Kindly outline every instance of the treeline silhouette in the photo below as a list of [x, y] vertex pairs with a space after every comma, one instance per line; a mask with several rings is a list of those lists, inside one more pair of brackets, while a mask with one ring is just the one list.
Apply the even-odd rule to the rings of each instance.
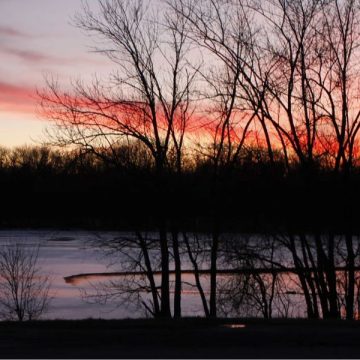
[[158, 227], [154, 217], [161, 215], [167, 223], [194, 230], [208, 230], [216, 223], [222, 231], [267, 232], [285, 229], [309, 231], [333, 231], [341, 233], [350, 228], [356, 233], [359, 229], [358, 218], [360, 211], [357, 205], [360, 198], [360, 169], [354, 168], [350, 175], [333, 171], [320, 164], [310, 171], [294, 163], [290, 170], [286, 170], [281, 158], [271, 163], [263, 149], [250, 148], [243, 152], [234, 166], [213, 166], [211, 159], [197, 154], [188, 157], [186, 164], [180, 172], [170, 166], [159, 175], [148, 152], [137, 142], [118, 147], [116, 156], [110, 161], [105, 153], [101, 156], [83, 151], [58, 150], [45, 147], [21, 147], [13, 149], [0, 149], [0, 189], [3, 205], [0, 210], [2, 226], [52, 226], [130, 229], [137, 227], [149, 229]]

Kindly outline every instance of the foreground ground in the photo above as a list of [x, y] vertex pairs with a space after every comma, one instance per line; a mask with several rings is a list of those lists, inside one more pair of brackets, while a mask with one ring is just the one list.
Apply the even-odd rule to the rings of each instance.
[[258, 320], [208, 321], [197, 319], [185, 319], [180, 321], [129, 320], [113, 321], [88, 320], [84, 321], [49, 321], [25, 323], [0, 323], [0, 353], [2, 358], [360, 358], [360, 322], [285, 320], [263, 321]]

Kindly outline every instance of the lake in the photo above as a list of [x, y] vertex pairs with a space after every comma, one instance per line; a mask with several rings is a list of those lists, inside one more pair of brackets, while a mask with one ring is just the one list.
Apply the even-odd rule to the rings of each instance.
[[[89, 318], [100, 319], [145, 317], [143, 309], [137, 309], [120, 306], [114, 301], [106, 304], [90, 303], [83, 299], [81, 290], [90, 290], [94, 279], [79, 281], [73, 284], [65, 282], [64, 277], [86, 273], [99, 273], [115, 271], [119, 269], [115, 264], [109, 268], [109, 260], [98, 247], [93, 245], [97, 239], [111, 239], [120, 235], [120, 233], [114, 232], [69, 231], [39, 230], [1, 230], [0, 235], [0, 245], [20, 243], [30, 247], [40, 246], [38, 263], [43, 273], [50, 276], [52, 284], [51, 291], [53, 298], [49, 310], [42, 318], [49, 319], [82, 319]], [[203, 315], [202, 308], [196, 291], [185, 291], [183, 295], [184, 302], [183, 309], [183, 315]], [[123, 236], [128, 234], [121, 232]]]

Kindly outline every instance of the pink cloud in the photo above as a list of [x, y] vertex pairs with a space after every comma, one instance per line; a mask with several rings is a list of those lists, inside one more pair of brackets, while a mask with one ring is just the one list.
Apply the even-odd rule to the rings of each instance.
[[68, 58], [58, 57], [51, 55], [46, 54], [42, 52], [32, 50], [20, 49], [10, 47], [6, 46], [0, 46], [0, 53], [16, 57], [21, 60], [27, 63], [44, 63], [52, 65], [69, 65], [82, 64], [86, 63], [96, 65], [103, 65], [102, 61], [95, 59], [91, 59], [90, 57]]
[[10, 84], [0, 81], [0, 111], [4, 111], [18, 113], [34, 113], [36, 105], [36, 94], [35, 89]]
[[21, 37], [25, 38], [29, 37], [29, 35], [18, 30], [14, 28], [5, 26], [0, 26], [0, 35], [12, 37]]
[[53, 62], [54, 58], [52, 57], [36, 51], [27, 50], [23, 50], [6, 47], [2, 47], [0, 50], [2, 52], [9, 55], [15, 56], [27, 62], [45, 62], [50, 61], [48, 62]]

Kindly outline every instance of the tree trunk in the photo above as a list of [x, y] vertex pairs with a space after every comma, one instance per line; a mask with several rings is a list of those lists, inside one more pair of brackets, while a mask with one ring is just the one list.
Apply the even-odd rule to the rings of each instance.
[[174, 302], [174, 318], [180, 318], [181, 316], [181, 292], [182, 288], [181, 271], [181, 261], [180, 257], [179, 248], [178, 233], [174, 230], [172, 235], [173, 241], [173, 251], [175, 266], [175, 279]]
[[191, 249], [187, 235], [184, 232], [184, 239], [187, 250], [189, 257], [194, 269], [194, 272], [195, 282], [200, 295], [200, 297], [202, 302], [205, 315], [207, 318], [210, 317], [210, 313], [208, 305], [206, 298], [200, 279], [199, 268], [196, 259], [193, 254]]
[[336, 271], [335, 270], [335, 254], [334, 235], [329, 233], [328, 246], [328, 258], [326, 268], [326, 273], [329, 292], [329, 297], [330, 313], [333, 318], [340, 318], [340, 314], [338, 306], [337, 297]]
[[138, 231], [137, 236], [140, 241], [140, 244], [144, 258], [146, 269], [151, 291], [153, 302], [153, 307], [154, 315], [155, 317], [159, 317], [160, 313], [160, 309], [158, 297], [158, 293], [155, 281], [150, 258], [147, 246], [145, 241], [142, 235]]
[[351, 233], [347, 233], [346, 236], [347, 259], [348, 275], [348, 279], [346, 295], [346, 318], [351, 321], [354, 317], [354, 304], [355, 282], [355, 272], [354, 268], [355, 266], [355, 256], [353, 248], [353, 242]]
[[[302, 239], [302, 247], [305, 267], [301, 262], [297, 252], [296, 242], [294, 236], [290, 234], [289, 237], [289, 249], [292, 255], [294, 264], [296, 271], [298, 277], [303, 291], [306, 303], [307, 309], [308, 319], [317, 319], [319, 316], [317, 306], [317, 299], [315, 291], [312, 287], [311, 275], [309, 272], [309, 266], [305, 252], [306, 240], [303, 236]], [[309, 287], [311, 291], [310, 295]]]
[[161, 317], [171, 318], [170, 298], [169, 277], [169, 253], [167, 237], [166, 228], [163, 220], [159, 231], [160, 235], [160, 239], [161, 259], [161, 307], [160, 313]]
[[331, 313], [329, 306], [329, 295], [328, 286], [327, 282], [325, 278], [326, 266], [327, 259], [324, 251], [321, 236], [318, 232], [315, 236], [315, 241], [317, 261], [317, 271], [315, 271], [314, 276], [315, 281], [320, 301], [323, 317], [325, 319], [332, 318], [333, 316]]
[[218, 255], [219, 237], [217, 232], [215, 231], [213, 234], [211, 252], [211, 256], [210, 279], [210, 317], [217, 317], [216, 299], [217, 297], [217, 259]]

